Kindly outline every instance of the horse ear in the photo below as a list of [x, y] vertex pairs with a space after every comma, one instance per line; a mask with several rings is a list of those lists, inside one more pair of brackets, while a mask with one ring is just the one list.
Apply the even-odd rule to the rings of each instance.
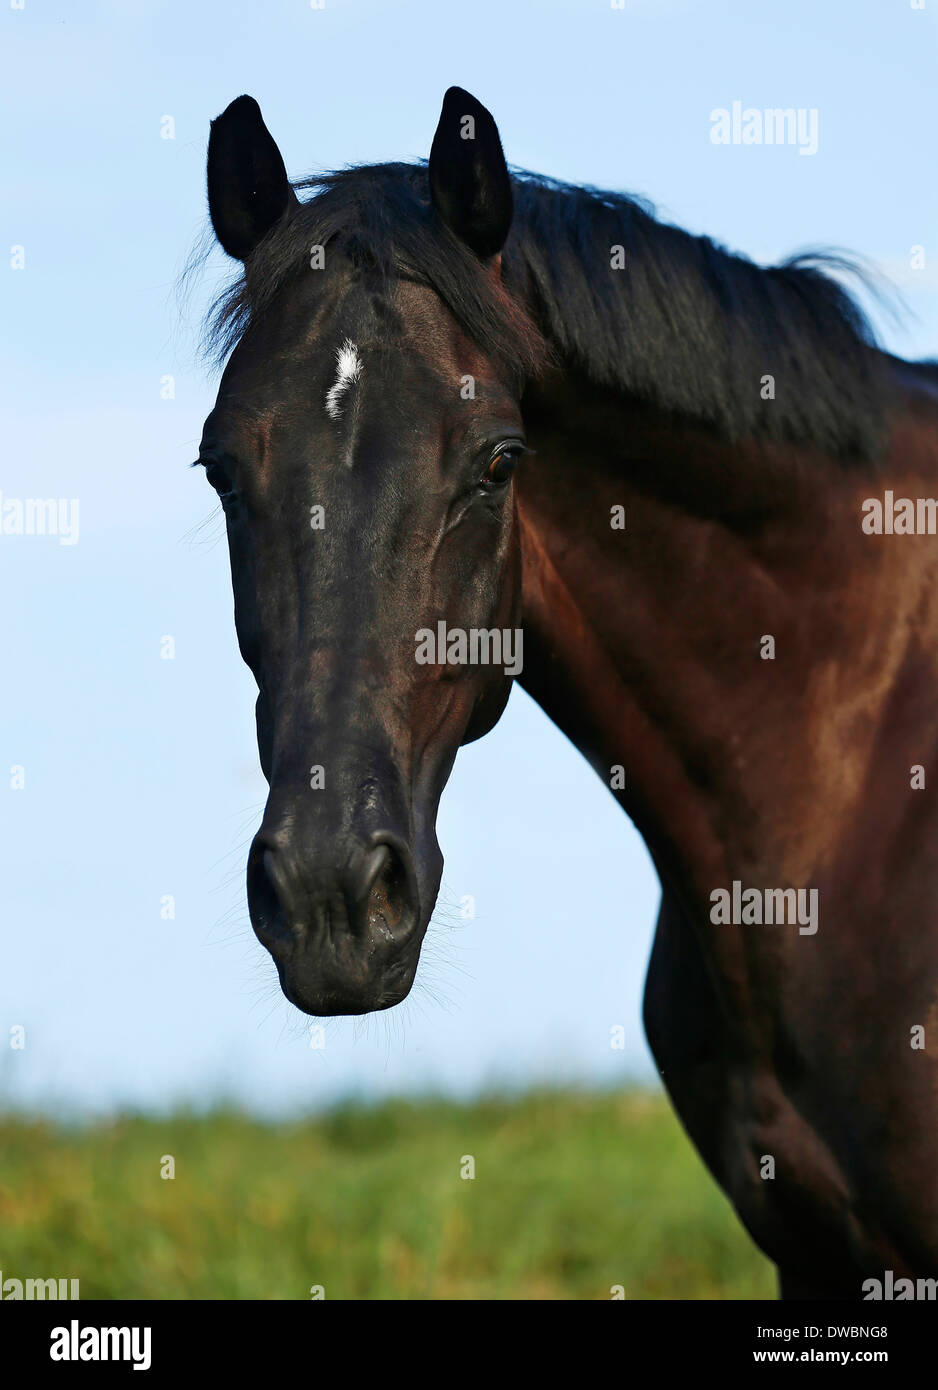
[[480, 258], [487, 260], [501, 252], [510, 228], [513, 209], [511, 183], [495, 122], [488, 110], [469, 93], [458, 87], [450, 87], [444, 97], [442, 110], [429, 157], [429, 181], [432, 201], [443, 223]]
[[235, 100], [211, 123], [207, 170], [209, 209], [214, 230], [223, 249], [234, 258], [244, 261], [290, 205], [298, 201], [289, 182], [280, 151], [265, 125], [258, 104], [251, 96], [242, 95]]

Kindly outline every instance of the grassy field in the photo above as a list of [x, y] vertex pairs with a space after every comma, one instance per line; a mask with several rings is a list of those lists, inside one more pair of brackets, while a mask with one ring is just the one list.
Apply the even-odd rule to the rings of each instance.
[[[626, 1298], [730, 1299], [775, 1296], [774, 1271], [753, 1246], [690, 1147], [662, 1098], [637, 1092], [599, 1096], [544, 1092], [513, 1100], [395, 1102], [375, 1108], [347, 1106], [312, 1120], [270, 1126], [229, 1111], [155, 1118], [132, 1115], [89, 1127], [67, 1129], [15, 1116], [0, 1117], [0, 1267], [4, 1277], [79, 1277], [82, 1298], [205, 1299], [308, 1299], [313, 1285], [322, 1285], [327, 1299], [609, 1299], [612, 1285], [623, 1285]], [[174, 1158], [175, 1178], [160, 1178], [165, 1154]], [[466, 1155], [475, 1161], [475, 1178], [460, 1178]]]

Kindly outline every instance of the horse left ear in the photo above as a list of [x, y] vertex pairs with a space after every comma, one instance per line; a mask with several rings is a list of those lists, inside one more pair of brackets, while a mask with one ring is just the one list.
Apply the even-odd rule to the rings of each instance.
[[223, 249], [234, 258], [245, 261], [262, 238], [276, 223], [290, 205], [298, 202], [288, 178], [281, 154], [263, 120], [259, 106], [251, 96], [237, 97], [211, 125], [207, 166], [209, 208], [214, 230]]
[[507, 239], [513, 212], [511, 183], [495, 121], [487, 109], [465, 90], [452, 86], [445, 94], [441, 114], [430, 152], [428, 172], [432, 202], [443, 223], [482, 260], [497, 257]]

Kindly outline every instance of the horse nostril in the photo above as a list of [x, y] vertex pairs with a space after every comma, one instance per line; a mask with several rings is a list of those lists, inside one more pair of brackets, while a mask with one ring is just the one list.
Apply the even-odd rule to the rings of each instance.
[[253, 928], [263, 943], [268, 944], [289, 940], [289, 927], [277, 881], [279, 876], [275, 853], [261, 844], [255, 844], [249, 858], [247, 878], [247, 890], [249, 907]]
[[259, 940], [280, 962], [298, 953], [349, 950], [351, 942], [341, 945], [343, 938], [354, 936], [370, 958], [376, 948], [402, 947], [419, 924], [419, 898], [412, 856], [405, 842], [389, 832], [380, 832], [356, 852], [342, 869], [311, 855], [303, 863], [289, 845], [272, 845], [262, 831], [253, 843], [247, 866], [247, 895], [252, 926]]
[[417, 917], [417, 898], [413, 870], [406, 850], [400, 850], [386, 841], [378, 844], [369, 854], [363, 868], [363, 888], [359, 900], [362, 905], [369, 932], [393, 941], [409, 934]]

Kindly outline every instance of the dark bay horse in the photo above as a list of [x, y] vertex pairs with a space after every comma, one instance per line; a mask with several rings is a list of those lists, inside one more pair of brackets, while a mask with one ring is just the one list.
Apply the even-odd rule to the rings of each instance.
[[495, 725], [516, 677], [589, 760], [645, 837], [664, 892], [646, 988], [645, 1028], [664, 1082], [689, 1134], [756, 1241], [779, 1266], [783, 1296], [865, 1297], [868, 1280], [938, 1276], [938, 540], [938, 372], [879, 352], [854, 301], [816, 259], [765, 269], [659, 221], [636, 199], [508, 173], [493, 117], [466, 91], [448, 91], [427, 164], [369, 166], [306, 181], [300, 201], [254, 100], [241, 96], [212, 124], [208, 163], [209, 210], [219, 242], [245, 269], [221, 305], [214, 329], [229, 358], [199, 456], [226, 512], [239, 646], [258, 683], [257, 734], [270, 797], [247, 863], [250, 916], [291, 1002], [311, 1014], [352, 1014], [391, 1007], [408, 994], [441, 878], [436, 809], [459, 747]]

